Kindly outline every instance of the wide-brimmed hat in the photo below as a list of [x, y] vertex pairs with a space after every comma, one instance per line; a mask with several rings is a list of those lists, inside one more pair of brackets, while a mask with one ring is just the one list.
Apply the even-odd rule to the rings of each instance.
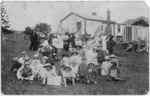
[[39, 58], [39, 55], [35, 54], [33, 57], [33, 59], [38, 58]]
[[43, 59], [48, 59], [48, 57], [46, 56], [44, 56]]
[[62, 57], [70, 57], [66, 54], [63, 54]]
[[15, 62], [16, 61], [17, 62], [19, 58], [17, 57], [15, 57], [11, 60]]
[[72, 55], [76, 53], [76, 56], [78, 54], [77, 50], [73, 50], [71, 54]]
[[111, 60], [110, 63], [116, 65], [117, 65], [117, 64], [116, 60]]
[[25, 65], [30, 65], [30, 62], [25, 62], [24, 66]]
[[110, 62], [111, 63], [117, 63], [117, 61], [112, 59]]
[[103, 59], [108, 60], [110, 59], [109, 56], [104, 56], [106, 57]]
[[102, 44], [98, 44], [97, 47], [98, 48], [102, 47]]
[[26, 53], [27, 52], [23, 51], [22, 50], [21, 55], [26, 54]]
[[87, 65], [90, 66], [94, 66], [95, 64], [91, 62]]
[[52, 65], [49, 63], [45, 63], [47, 64], [43, 65], [43, 67], [51, 67], [52, 69]]
[[68, 65], [64, 65], [63, 68], [63, 69], [68, 68], [71, 70], [73, 69]]
[[113, 54], [109, 57], [111, 58], [115, 58], [117, 57]]
[[76, 45], [76, 49], [77, 47], [82, 48], [82, 45]]
[[93, 46], [93, 49], [98, 50], [97, 46]]

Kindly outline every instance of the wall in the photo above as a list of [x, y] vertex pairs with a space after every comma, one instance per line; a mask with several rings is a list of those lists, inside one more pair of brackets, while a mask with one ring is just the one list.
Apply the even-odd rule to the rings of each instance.
[[[86, 21], [86, 31], [88, 34], [92, 34], [92, 37], [98, 28], [99, 26], [100, 31], [98, 32], [102, 32], [101, 31], [102, 22], [95, 21], [87, 20]], [[103, 27], [103, 29], [104, 29], [104, 28]]]
[[81, 22], [81, 32], [84, 33], [84, 29], [85, 25], [84, 27], [85, 23], [84, 25], [85, 20], [84, 19], [73, 14], [68, 17], [63, 21], [62, 21], [61, 25], [62, 24], [63, 31], [69, 31], [71, 33], [72, 32], [76, 32], [77, 31], [77, 27], [76, 23], [79, 22]]

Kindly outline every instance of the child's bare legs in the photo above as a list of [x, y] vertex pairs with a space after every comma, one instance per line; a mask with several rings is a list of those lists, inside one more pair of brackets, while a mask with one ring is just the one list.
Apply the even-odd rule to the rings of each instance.
[[75, 79], [76, 78], [72, 77], [72, 83], [74, 87], [75, 85]]
[[64, 78], [63, 76], [64, 86], [67, 87], [66, 80], [65, 76]]
[[44, 77], [42, 81], [43, 85], [46, 85], [46, 80], [48, 79]]

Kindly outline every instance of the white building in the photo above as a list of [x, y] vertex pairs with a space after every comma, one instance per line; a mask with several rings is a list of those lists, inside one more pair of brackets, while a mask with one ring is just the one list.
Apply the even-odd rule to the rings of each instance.
[[92, 15], [88, 16], [88, 15], [85, 16], [77, 14], [72, 12], [65, 17], [60, 21], [63, 31], [64, 32], [68, 31], [69, 32], [81, 32], [83, 35], [86, 31], [89, 34], [94, 35], [95, 32], [98, 32], [99, 34], [103, 33], [107, 30], [108, 31], [112, 34], [115, 34], [115, 23], [114, 21], [110, 21], [110, 12], [108, 9], [107, 16], [107, 20], [101, 18], [97, 16], [97, 14], [93, 12]]

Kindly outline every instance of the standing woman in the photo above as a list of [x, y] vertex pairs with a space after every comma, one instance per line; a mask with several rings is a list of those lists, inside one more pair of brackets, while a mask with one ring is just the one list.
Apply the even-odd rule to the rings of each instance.
[[116, 44], [116, 43], [113, 39], [114, 36], [112, 35], [110, 35], [110, 37], [108, 41], [107, 42], [107, 50], [108, 50], [110, 55], [113, 54], [113, 48]]
[[69, 37], [67, 33], [66, 32], [64, 36], [63, 40], [64, 38], [64, 43], [63, 47], [65, 51], [68, 51], [69, 49]]

